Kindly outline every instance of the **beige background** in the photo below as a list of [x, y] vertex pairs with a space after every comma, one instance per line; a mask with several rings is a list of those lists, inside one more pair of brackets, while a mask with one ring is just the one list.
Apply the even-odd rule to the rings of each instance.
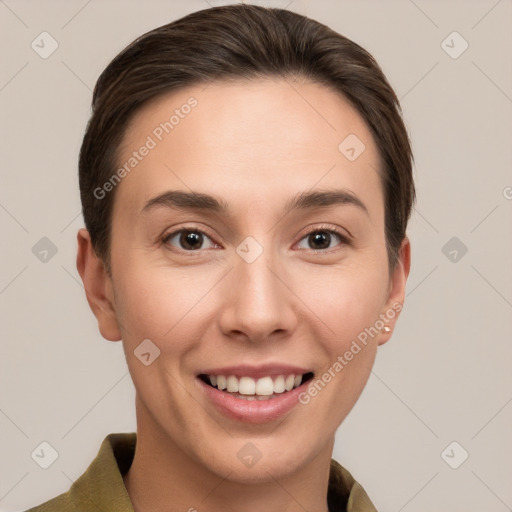
[[[380, 511], [435, 512], [507, 511], [512, 508], [512, 343], [512, 145], [510, 139], [512, 124], [512, 1], [471, 1], [317, 1], [253, 2], [288, 8], [322, 21], [367, 48], [378, 60], [401, 99], [415, 152], [418, 204], [409, 228], [413, 258], [405, 307], [392, 340], [380, 349], [374, 371], [358, 404], [338, 431], [334, 455], [363, 485]], [[2, 341], [0, 347], [0, 511], [20, 511], [65, 491], [88, 466], [108, 432], [135, 431], [134, 392], [120, 343], [109, 342], [100, 337], [75, 267], [76, 232], [82, 225], [77, 176], [77, 155], [90, 110], [91, 90], [100, 72], [123, 47], [144, 32], [196, 10], [227, 2], [207, 1], [26, 1], [0, 0], [0, 32], [3, 64], [0, 69], [1, 159], [0, 219], [3, 251], [0, 278]], [[60, 46], [48, 59], [42, 59], [30, 46], [42, 31], [48, 31]], [[29, 456], [45, 440], [58, 451], [58, 459], [45, 471]], [[447, 54], [441, 43], [455, 30], [470, 46], [456, 59]], [[42, 237], [50, 238], [58, 252], [44, 264], [31, 250]], [[469, 249], [455, 262], [445, 255], [442, 248], [454, 236]], [[453, 35], [444, 45], [453, 54], [463, 49], [463, 40]], [[444, 456], [440, 455], [453, 440], [461, 445]], [[464, 449], [470, 456], [457, 470], [449, 466], [460, 462]]]

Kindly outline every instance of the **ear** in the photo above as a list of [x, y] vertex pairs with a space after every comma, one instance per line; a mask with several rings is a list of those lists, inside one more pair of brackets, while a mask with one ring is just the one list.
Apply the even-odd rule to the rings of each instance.
[[76, 265], [84, 285], [85, 290], [88, 303], [98, 322], [98, 326], [101, 334], [104, 338], [110, 341], [117, 341], [121, 340], [121, 333], [117, 322], [114, 304], [114, 297], [111, 277], [107, 274], [102, 260], [96, 254], [93, 248], [89, 232], [84, 227], [78, 231], [77, 235], [78, 247]]
[[410, 270], [410, 250], [411, 252], [410, 241], [406, 235], [401, 244], [398, 255], [399, 259], [390, 277], [388, 293], [388, 298], [385, 304], [385, 308], [383, 312], [386, 319], [386, 323], [390, 328], [390, 332], [382, 332], [378, 341], [378, 346], [386, 343], [391, 337], [398, 317], [403, 307], [405, 297], [406, 283]]

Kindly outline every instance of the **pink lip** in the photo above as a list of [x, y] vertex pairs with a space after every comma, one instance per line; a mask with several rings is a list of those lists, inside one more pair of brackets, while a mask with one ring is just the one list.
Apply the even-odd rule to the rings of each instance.
[[198, 378], [196, 380], [207, 397], [223, 415], [239, 421], [256, 424], [268, 422], [277, 419], [290, 411], [293, 407], [299, 403], [298, 396], [310, 382], [309, 380], [291, 391], [281, 393], [274, 398], [266, 400], [257, 400], [250, 401], [239, 398], [206, 384], [202, 379]]
[[311, 370], [290, 365], [276, 364], [268, 364], [259, 366], [247, 365], [228, 366], [220, 368], [208, 369], [203, 370], [198, 374], [214, 375], [235, 376], [239, 378], [243, 376], [248, 376], [256, 379], [268, 376], [274, 377], [281, 375], [288, 375], [292, 374], [297, 375], [302, 375], [311, 372]]

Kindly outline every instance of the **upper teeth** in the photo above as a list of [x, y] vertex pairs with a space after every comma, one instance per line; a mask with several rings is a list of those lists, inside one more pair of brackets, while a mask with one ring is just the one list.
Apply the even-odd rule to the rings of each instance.
[[208, 375], [211, 384], [221, 390], [227, 390], [228, 392], [239, 393], [245, 395], [271, 395], [275, 393], [282, 393], [285, 391], [289, 391], [301, 384], [302, 380], [302, 374], [296, 375], [292, 374], [290, 375], [280, 375], [274, 378], [269, 376], [260, 378], [256, 380], [247, 376], [238, 377], [231, 375], [227, 376], [221, 375]]

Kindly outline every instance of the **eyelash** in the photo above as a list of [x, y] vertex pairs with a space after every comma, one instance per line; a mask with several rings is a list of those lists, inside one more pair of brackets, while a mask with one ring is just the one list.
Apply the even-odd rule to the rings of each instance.
[[[351, 242], [347, 236], [338, 230], [328, 226], [315, 226], [315, 227], [303, 235], [299, 242], [303, 240], [313, 233], [320, 232], [326, 232], [339, 238], [340, 242], [339, 246], [344, 245], [350, 246]], [[161, 238], [161, 242], [166, 246], [173, 237], [185, 231], [197, 233], [204, 235], [211, 240], [214, 244], [219, 245], [213, 241], [213, 237], [210, 236], [202, 230], [197, 228], [194, 226], [185, 226], [171, 233], [166, 234]], [[329, 249], [305, 249], [309, 253], [330, 253], [337, 249], [331, 248]], [[179, 252], [184, 253], [189, 253], [193, 254], [201, 251], [201, 249], [193, 250], [175, 249]]]

